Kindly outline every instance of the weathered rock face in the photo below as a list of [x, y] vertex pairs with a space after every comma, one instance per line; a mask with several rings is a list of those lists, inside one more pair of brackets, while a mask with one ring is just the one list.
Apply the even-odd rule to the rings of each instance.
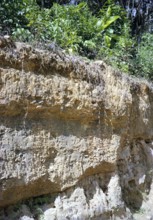
[[[58, 220], [115, 219], [153, 219], [152, 202], [153, 191], [152, 180], [153, 158], [153, 91], [151, 86], [146, 82], [138, 81], [113, 70], [101, 61], [91, 63], [83, 61], [77, 58], [67, 56], [61, 51], [54, 53], [43, 50], [33, 49], [29, 46], [19, 43], [14, 43], [8, 38], [0, 38], [1, 49], [0, 54], [0, 173], [0, 205], [1, 209], [24, 199], [50, 193], [55, 195], [52, 203], [42, 208], [45, 220]], [[31, 214], [24, 216], [22, 207], [21, 215], [13, 219], [34, 219]], [[2, 219], [9, 219], [9, 214], [3, 213]]]

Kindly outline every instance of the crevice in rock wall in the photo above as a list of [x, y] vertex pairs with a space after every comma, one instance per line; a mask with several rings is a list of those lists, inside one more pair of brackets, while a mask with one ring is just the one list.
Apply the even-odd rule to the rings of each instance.
[[[78, 182], [75, 186], [68, 189], [61, 193], [34, 198], [32, 200], [26, 200], [19, 204], [17, 209], [15, 218], [12, 217], [14, 212], [15, 212], [16, 206], [12, 206], [12, 211], [9, 210], [9, 208], [5, 208], [1, 213], [0, 218], [3, 214], [4, 219], [8, 214], [8, 220], [13, 220], [17, 219], [23, 215], [25, 207], [26, 205], [26, 210], [29, 210], [29, 214], [26, 214], [34, 219], [37, 219], [37, 215], [39, 216], [36, 208], [40, 207], [39, 208], [44, 215], [48, 215], [46, 214], [49, 213], [49, 219], [77, 219], [81, 220], [88, 219], [94, 220], [103, 219], [112, 219], [116, 216], [126, 218], [125, 208], [123, 203], [120, 203], [119, 199], [121, 195], [120, 192], [121, 192], [117, 185], [118, 179], [113, 171], [112, 173], [101, 173], [90, 176], [83, 179]], [[115, 193], [116, 198], [112, 198], [112, 193]]]
[[[8, 179], [5, 186], [3, 183], [3, 187], [0, 188], [1, 191], [3, 191], [2, 197], [3, 197], [4, 202], [1, 201], [0, 206], [4, 207], [12, 204], [14, 204], [14, 198], [16, 198], [16, 204], [18, 201], [22, 201], [22, 198], [27, 198], [27, 199], [32, 196], [30, 195], [32, 194], [36, 196], [42, 195], [42, 188], [43, 190], [43, 195], [48, 194], [49, 188], [51, 192], [52, 191], [56, 192], [60, 191], [60, 187], [56, 184], [53, 183], [45, 178], [41, 178], [36, 180], [31, 181], [31, 183], [27, 185], [23, 179], [12, 178], [8, 178]], [[5, 191], [3, 188], [5, 187], [9, 188], [10, 189]]]
[[128, 208], [133, 212], [137, 211], [141, 208], [145, 195], [149, 194], [149, 193], [151, 186], [152, 180], [152, 176], [151, 171], [152, 173], [153, 162], [151, 154], [152, 150], [152, 144], [149, 140], [149, 143], [146, 143], [146, 141], [139, 139], [135, 139], [130, 141], [129, 140], [125, 141], [125, 142], [120, 151], [120, 154], [118, 160], [118, 172], [119, 170], [121, 188], [122, 188], [123, 199]]

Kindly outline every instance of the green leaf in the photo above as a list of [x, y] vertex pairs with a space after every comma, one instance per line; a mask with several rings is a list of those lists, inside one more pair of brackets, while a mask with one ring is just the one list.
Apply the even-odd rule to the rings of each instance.
[[119, 16], [111, 16], [109, 19], [109, 21], [108, 19], [104, 25], [104, 29], [105, 29], [113, 23], [118, 19], [121, 17]]
[[104, 40], [105, 38], [105, 44], [108, 45], [106, 46], [110, 48], [111, 44], [111, 37], [110, 37], [106, 35], [105, 34]]
[[84, 46], [89, 48], [92, 49], [96, 48], [96, 46], [95, 42], [94, 42], [91, 40], [87, 40], [84, 42]]
[[106, 16], [109, 17], [111, 16], [111, 12], [112, 12], [111, 6], [109, 6], [106, 12]]

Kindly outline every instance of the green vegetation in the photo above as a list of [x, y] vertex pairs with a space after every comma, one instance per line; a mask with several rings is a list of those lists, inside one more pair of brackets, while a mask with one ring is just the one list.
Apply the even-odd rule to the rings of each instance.
[[136, 59], [139, 69], [138, 67], [139, 72], [137, 72], [137, 75], [143, 76], [152, 80], [153, 80], [153, 34], [147, 33], [142, 36], [142, 40], [141, 43], [138, 48], [137, 57], [137, 61]]
[[44, 220], [44, 208], [47, 204], [48, 205], [54, 204], [55, 199], [57, 195], [58, 194], [51, 194], [53, 195], [47, 194], [49, 195], [44, 195], [36, 197], [35, 197], [21, 201], [15, 204], [0, 210], [0, 220], [5, 220], [7, 215], [7, 219], [15, 220], [20, 219], [24, 214], [26, 210], [27, 214], [28, 215], [29, 215], [33, 218], [39, 220]]
[[20, 0], [2, 0], [0, 3], [0, 33], [11, 33], [13, 29], [15, 29], [22, 26], [23, 28], [27, 23], [27, 21], [25, 16], [24, 13], [23, 9], [25, 5], [24, 6], [24, 1]]
[[68, 53], [73, 54], [77, 54], [88, 58], [89, 59], [102, 59], [114, 66], [116, 68], [120, 69], [125, 72], [153, 79], [152, 74], [153, 70], [152, 63], [153, 35], [150, 33], [144, 34], [140, 44], [138, 41], [139, 36], [137, 30], [137, 35], [132, 35], [133, 20], [127, 17], [127, 11], [125, 11], [123, 3], [121, 4], [115, 3], [118, 2], [113, 0], [95, 1], [76, 1], [78, 4], [66, 4], [71, 1], [47, 1], [25, 0], [3, 0], [0, 4], [0, 16], [1, 20], [0, 25], [0, 30], [2, 34], [12, 34], [15, 40], [18, 40], [26, 42], [40, 42], [45, 45], [53, 42], [59, 46]]

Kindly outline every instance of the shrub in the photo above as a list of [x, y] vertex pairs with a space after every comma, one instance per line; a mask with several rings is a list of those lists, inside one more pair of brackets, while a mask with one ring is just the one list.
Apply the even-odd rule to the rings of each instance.
[[115, 67], [120, 69], [125, 72], [129, 72], [131, 69], [132, 62], [133, 56], [135, 52], [134, 45], [136, 44], [134, 38], [131, 37], [130, 30], [130, 23], [128, 19], [127, 18], [126, 13], [123, 8], [122, 8], [118, 5], [111, 3], [113, 1], [109, 1], [110, 5], [108, 7], [108, 1], [106, 5], [106, 6], [101, 9], [100, 13], [102, 13], [103, 17], [112, 16], [119, 14], [120, 15], [120, 19], [119, 19], [108, 28], [105, 32], [104, 39], [107, 43], [108, 44], [102, 44], [104, 45], [100, 48], [99, 55], [101, 57], [107, 62]]
[[24, 7], [25, 6], [23, 1], [21, 0], [2, 0], [0, 3], [0, 32], [5, 34], [9, 34], [13, 31], [11, 30], [18, 28], [22, 26], [23, 28], [27, 23], [27, 21], [24, 15], [24, 11], [22, 10]]
[[149, 79], [153, 80], [153, 34], [149, 33], [142, 35], [142, 37], [141, 42], [138, 48], [137, 57], [136, 62], [137, 60], [137, 69], [136, 74], [140, 76], [146, 77], [147, 78], [151, 78]]
[[48, 44], [54, 42], [66, 51], [70, 53], [76, 53], [87, 57], [91, 59], [97, 58], [104, 59], [111, 64], [116, 67], [126, 72], [128, 72], [130, 69], [133, 52], [133, 48], [134, 42], [130, 35], [130, 24], [127, 18], [125, 10], [119, 5], [115, 4], [113, 0], [107, 0], [101, 9], [94, 15], [86, 3], [82, 2], [76, 5], [61, 5], [54, 3], [51, 8], [40, 8], [37, 4], [35, 0], [31, 0], [29, 4], [29, 0], [23, 0], [24, 4], [27, 7], [22, 8], [22, 12], [26, 17], [28, 24], [24, 27], [18, 27], [14, 29], [13, 34], [14, 38], [23, 41], [33, 41], [44, 42]]
[[[87, 57], [92, 58], [96, 57], [100, 50], [100, 48], [105, 48], [110, 49], [115, 48], [117, 44], [121, 41], [121, 37], [124, 38], [125, 24], [128, 25], [125, 12], [119, 5], [116, 5], [109, 0], [109, 5], [107, 5], [102, 9], [101, 9], [97, 15], [93, 15], [88, 6], [85, 2], [81, 2], [80, 4], [76, 5], [64, 5], [54, 4], [51, 9], [42, 9], [41, 11], [37, 4], [33, 0], [33, 4], [27, 6], [25, 11], [24, 11], [29, 22], [27, 26], [28, 26], [30, 33], [26, 30], [25, 35], [31, 39], [34, 38], [38, 41], [42, 41], [49, 42], [53, 41], [60, 45], [64, 49], [69, 52], [74, 53], [78, 53], [82, 55]], [[19, 29], [13, 32], [14, 37], [20, 37], [20, 33], [24, 35], [24, 29]]]

